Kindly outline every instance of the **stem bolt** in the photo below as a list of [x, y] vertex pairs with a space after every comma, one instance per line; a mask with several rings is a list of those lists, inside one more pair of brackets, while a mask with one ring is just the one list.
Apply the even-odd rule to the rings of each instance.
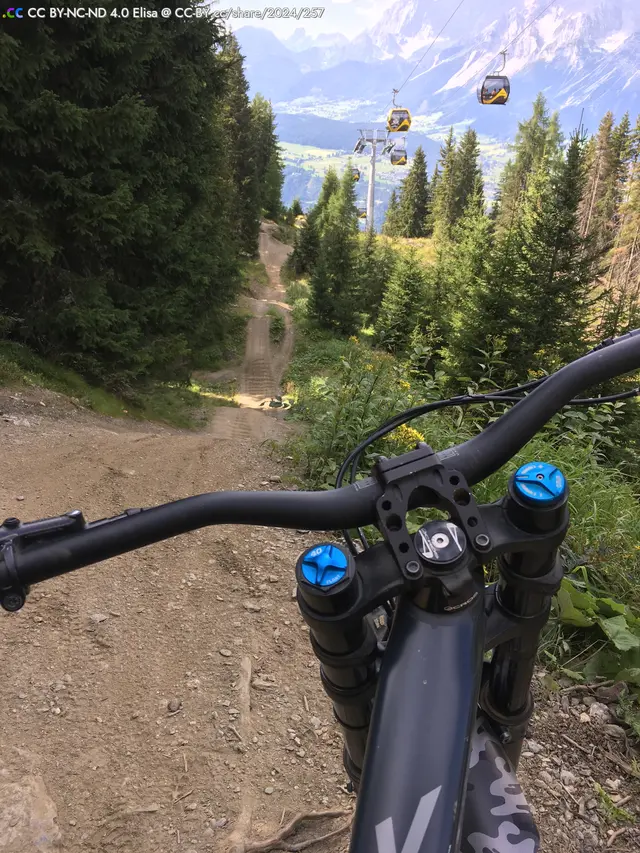
[[481, 550], [486, 550], [491, 546], [491, 541], [488, 535], [482, 533], [475, 536], [474, 542], [477, 548]]
[[405, 566], [405, 570], [408, 574], [413, 576], [417, 575], [421, 572], [421, 568], [420, 564], [416, 561], [408, 561]]

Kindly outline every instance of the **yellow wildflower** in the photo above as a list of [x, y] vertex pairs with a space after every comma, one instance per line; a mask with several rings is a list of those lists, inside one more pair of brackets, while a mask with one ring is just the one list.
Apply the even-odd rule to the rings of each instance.
[[414, 428], [404, 424], [395, 430], [388, 438], [389, 442], [401, 448], [409, 446], [413, 446], [418, 442], [424, 441], [424, 436]]

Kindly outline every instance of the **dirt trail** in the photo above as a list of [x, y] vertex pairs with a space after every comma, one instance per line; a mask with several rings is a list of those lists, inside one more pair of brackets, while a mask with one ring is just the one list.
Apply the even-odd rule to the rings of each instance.
[[[207, 432], [214, 438], [231, 439], [235, 437], [258, 440], [278, 435], [278, 429], [274, 427], [273, 418], [277, 416], [277, 411], [259, 407], [262, 402], [278, 393], [280, 382], [292, 350], [293, 334], [289, 308], [284, 301], [284, 289], [280, 280], [280, 269], [292, 248], [275, 239], [273, 232], [277, 226], [270, 223], [262, 223], [260, 234], [260, 258], [266, 268], [269, 279], [269, 287], [246, 301], [255, 315], [248, 322], [245, 356], [239, 378], [239, 390], [235, 398], [241, 408], [221, 408], [213, 418]], [[277, 347], [272, 346], [269, 335], [270, 319], [266, 313], [270, 306], [274, 306], [283, 314], [285, 321], [285, 334], [283, 342]]]
[[[295, 560], [318, 537], [301, 532], [225, 526], [199, 531], [34, 587], [24, 609], [15, 615], [0, 611], [2, 650], [0, 657], [0, 848], [3, 853], [62, 850], [66, 853], [224, 853], [244, 807], [253, 802], [251, 835], [272, 832], [299, 810], [349, 807], [354, 802], [344, 788], [340, 737], [318, 677], [318, 668], [292, 594]], [[270, 275], [270, 290], [255, 302], [257, 318], [250, 327], [239, 409], [221, 409], [209, 427], [198, 433], [94, 416], [51, 392], [0, 390], [1, 506], [3, 515], [33, 519], [80, 507], [90, 520], [211, 490], [281, 488], [279, 468], [260, 445], [264, 437], [280, 438], [287, 424], [256, 408], [261, 394], [275, 389], [292, 339], [289, 325], [285, 347], [272, 356], [263, 315], [270, 302], [283, 302], [277, 271], [287, 249], [273, 240], [266, 227], [261, 234], [261, 251]], [[523, 757], [523, 782], [535, 806], [548, 853], [584, 853], [605, 848], [607, 823], [593, 803], [593, 781], [611, 780], [621, 797], [632, 792], [625, 771], [599, 753], [597, 763], [589, 758], [595, 741], [620, 755], [615, 743], [578, 718], [587, 711], [577, 695], [566, 693], [541, 702], [531, 728], [534, 741]], [[251, 660], [250, 715], [243, 717], [242, 663]], [[311, 848], [312, 853], [338, 853], [346, 849], [346, 835]], [[637, 849], [633, 828], [608, 848], [614, 851]]]

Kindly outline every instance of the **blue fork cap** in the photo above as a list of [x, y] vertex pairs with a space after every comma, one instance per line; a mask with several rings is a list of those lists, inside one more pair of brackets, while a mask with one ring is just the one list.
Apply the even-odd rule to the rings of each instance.
[[566, 479], [560, 470], [555, 466], [542, 462], [530, 462], [520, 467], [514, 475], [514, 488], [516, 495], [529, 504], [540, 506], [545, 506], [556, 502], [562, 498], [566, 489]]
[[301, 568], [303, 577], [308, 583], [321, 588], [325, 588], [335, 585], [344, 579], [347, 575], [348, 557], [339, 547], [329, 544], [323, 544], [310, 549], [303, 555]]

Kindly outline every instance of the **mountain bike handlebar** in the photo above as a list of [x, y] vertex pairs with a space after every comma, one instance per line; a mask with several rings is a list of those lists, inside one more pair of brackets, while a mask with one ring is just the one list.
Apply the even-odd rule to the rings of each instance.
[[640, 367], [640, 329], [636, 329], [618, 338], [606, 342], [603, 348], [597, 349], [565, 366], [553, 374], [521, 401], [477, 435], [465, 442], [437, 454], [442, 459], [454, 457], [451, 462], [465, 477], [470, 486], [481, 481], [504, 465], [558, 412], [575, 396], [585, 389]]
[[[56, 518], [22, 524], [16, 519], [7, 519], [0, 528], [0, 590], [23, 587], [206, 526], [225, 523], [321, 530], [334, 530], [368, 525], [376, 521], [376, 503], [383, 493], [383, 486], [373, 476], [355, 484], [331, 491], [315, 492], [219, 492], [194, 496], [152, 508], [129, 510], [115, 517], [87, 523], [78, 510]], [[478, 435], [461, 444], [437, 453], [439, 460], [448, 459], [453, 467], [463, 474], [470, 487], [500, 468], [534, 436], [538, 430], [576, 394], [585, 388], [640, 367], [640, 329], [625, 335], [567, 365], [551, 376], [512, 409]]]

